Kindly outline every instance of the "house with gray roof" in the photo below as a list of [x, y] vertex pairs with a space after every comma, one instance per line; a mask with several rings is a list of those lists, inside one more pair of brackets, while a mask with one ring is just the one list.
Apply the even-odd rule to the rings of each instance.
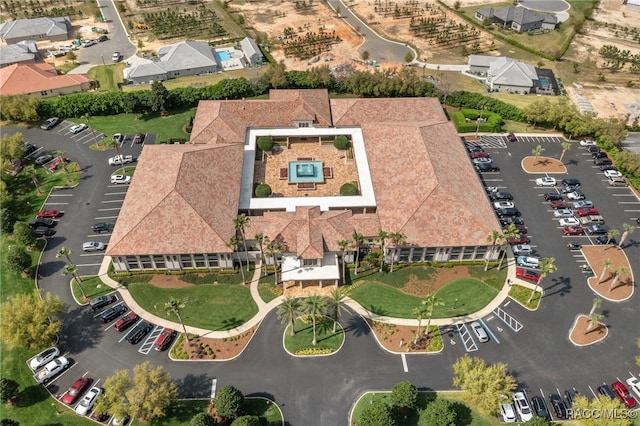
[[144, 84], [156, 81], [163, 81], [181, 76], [196, 75], [216, 73], [219, 69], [216, 59], [212, 50], [207, 42], [188, 41], [184, 41], [171, 45], [160, 48], [157, 52], [159, 60], [155, 62], [149, 62], [127, 68], [124, 71], [124, 78], [134, 84]]
[[485, 77], [485, 83], [490, 91], [504, 91], [514, 93], [532, 93], [553, 95], [559, 92], [559, 88], [557, 82], [551, 70], [545, 69], [539, 69], [529, 64], [523, 63], [507, 57], [497, 57], [478, 55], [470, 55], [468, 60], [469, 72]]
[[69, 17], [55, 17], [53, 18], [45, 17], [29, 19], [22, 19], [6, 22], [0, 25], [0, 40], [7, 44], [14, 44], [24, 40], [32, 40], [41, 41], [45, 40], [56, 41], [63, 41], [71, 39], [71, 23]]
[[38, 52], [36, 42], [32, 40], [26, 40], [15, 44], [7, 45], [0, 45], [0, 68], [19, 63], [34, 63]]
[[256, 43], [253, 39], [247, 37], [240, 41], [240, 45], [241, 49], [244, 54], [249, 67], [253, 67], [262, 65], [264, 61], [264, 57], [260, 49]]
[[537, 12], [520, 6], [512, 6], [503, 8], [484, 7], [476, 10], [474, 17], [480, 21], [488, 20], [492, 24], [500, 25], [504, 28], [511, 29], [518, 32], [525, 32], [537, 29], [544, 29], [553, 30], [557, 28], [558, 24], [558, 20], [556, 16]]

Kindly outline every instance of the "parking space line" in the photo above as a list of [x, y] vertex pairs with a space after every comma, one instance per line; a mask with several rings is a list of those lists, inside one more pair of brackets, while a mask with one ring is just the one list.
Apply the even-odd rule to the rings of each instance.
[[99, 211], [108, 211], [117, 210], [121, 210], [121, 207], [118, 207], [114, 208], [103, 208], [97, 210]]
[[121, 339], [117, 342], [119, 343], [123, 342], [126, 338], [141, 321], [143, 321], [144, 320], [140, 318], [136, 323], [131, 326], [130, 327], [127, 333], [125, 333]]
[[45, 202], [45, 205], [67, 205], [71, 203], [57, 203]]
[[[476, 343], [473, 339], [467, 327], [466, 323], [461, 324], [463, 325], [456, 324], [457, 329], [463, 344], [467, 352], [477, 351], [478, 347]], [[470, 340], [471, 344], [468, 344]]]
[[120, 200], [102, 200], [101, 203], [114, 203], [118, 202], [121, 203], [125, 200], [122, 199]]
[[213, 378], [215, 379], [212, 379], [211, 393], [210, 398], [211, 396], [211, 399], [215, 398], [216, 394], [217, 382], [217, 378]]
[[495, 335], [488, 326], [483, 319], [479, 319], [479, 320], [485, 328], [487, 331], [496, 342], [496, 343], [500, 344], [500, 342]]
[[156, 339], [160, 333], [165, 329], [161, 326], [157, 324], [149, 334], [143, 344], [139, 347], [138, 352], [147, 355], [152, 349]]
[[112, 234], [110, 233], [100, 233], [96, 234], [89, 234], [85, 237], [89, 238], [104, 237], [108, 237]]
[[401, 356], [403, 367], [404, 372], [406, 373], [408, 372], [408, 368], [406, 359], [406, 355], [405, 353], [401, 353]]
[[57, 194], [54, 192], [50, 194], [50, 197], [71, 197], [75, 194]]
[[90, 253], [80, 254], [80, 257], [98, 256], [102, 256], [104, 255], [100, 252], [96, 253]]
[[115, 219], [119, 216], [106, 216], [101, 217], [95, 217], [96, 220], [107, 219]]
[[506, 313], [502, 308], [498, 307], [492, 312], [500, 319], [515, 332], [520, 331], [523, 327], [523, 325], [513, 317], [507, 313]]
[[592, 385], [588, 385], [588, 387], [591, 392], [594, 396], [596, 399], [598, 396], [594, 391], [591, 386]]

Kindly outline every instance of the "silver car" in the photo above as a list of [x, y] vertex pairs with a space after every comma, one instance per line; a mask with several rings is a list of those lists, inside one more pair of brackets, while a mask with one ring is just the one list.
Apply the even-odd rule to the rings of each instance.
[[512, 245], [512, 250], [515, 255], [528, 255], [532, 253], [533, 251], [531, 245], [514, 245], [513, 247]]
[[60, 355], [60, 350], [56, 347], [52, 347], [45, 350], [34, 357], [29, 363], [30, 368], [34, 371], [40, 368]]
[[92, 242], [87, 242], [83, 243], [83, 251], [86, 252], [101, 251], [105, 249], [105, 244], [101, 242], [97, 241], [90, 241]]
[[470, 324], [471, 329], [472, 329], [479, 340], [481, 342], [488, 342], [489, 340], [488, 334], [482, 324], [478, 321], [475, 321]]

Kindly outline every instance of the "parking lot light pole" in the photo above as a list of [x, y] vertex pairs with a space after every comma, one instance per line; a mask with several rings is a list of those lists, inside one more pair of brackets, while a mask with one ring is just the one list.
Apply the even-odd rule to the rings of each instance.
[[101, 55], [101, 59], [102, 59], [103, 66], [106, 66], [104, 59], [104, 55]]
[[51, 403], [52, 407], [54, 407], [55, 410], [57, 415], [60, 415], [61, 413], [58, 409], [56, 404], [53, 402]]

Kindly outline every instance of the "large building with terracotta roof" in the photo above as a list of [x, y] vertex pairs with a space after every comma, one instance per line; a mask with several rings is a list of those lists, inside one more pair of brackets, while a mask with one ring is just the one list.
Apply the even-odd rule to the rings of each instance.
[[[456, 130], [435, 98], [329, 99], [327, 90], [272, 90], [267, 100], [200, 101], [189, 145], [145, 145], [107, 249], [116, 272], [139, 270], [179, 270], [228, 268], [246, 256], [242, 245], [234, 251], [228, 242], [239, 235], [233, 221], [242, 212], [249, 218], [245, 232], [251, 261], [259, 260], [260, 252], [255, 236], [261, 234], [281, 247], [277, 258], [282, 267], [282, 281], [336, 284], [340, 281], [341, 241], [352, 240], [354, 233], [362, 235], [369, 245], [379, 245], [378, 232], [399, 233], [407, 238], [396, 248], [389, 238], [385, 244], [385, 261], [403, 262], [431, 261], [441, 262], [496, 259], [503, 247], [492, 247], [486, 237], [500, 227]], [[268, 136], [277, 144], [271, 152], [262, 152], [257, 145], [257, 139]], [[338, 136], [346, 136], [352, 147], [347, 151], [337, 151], [332, 142]], [[256, 198], [254, 188], [261, 183], [268, 184], [273, 193], [267, 198]], [[340, 195], [340, 188], [346, 183], [357, 186], [357, 195]], [[348, 248], [346, 260], [352, 262], [355, 248]]]
[[0, 69], [0, 92], [3, 95], [24, 95], [34, 98], [45, 98], [88, 91], [91, 87], [91, 81], [87, 74], [75, 74], [59, 75], [54, 66], [48, 63], [41, 63], [19, 64], [17, 63]]

